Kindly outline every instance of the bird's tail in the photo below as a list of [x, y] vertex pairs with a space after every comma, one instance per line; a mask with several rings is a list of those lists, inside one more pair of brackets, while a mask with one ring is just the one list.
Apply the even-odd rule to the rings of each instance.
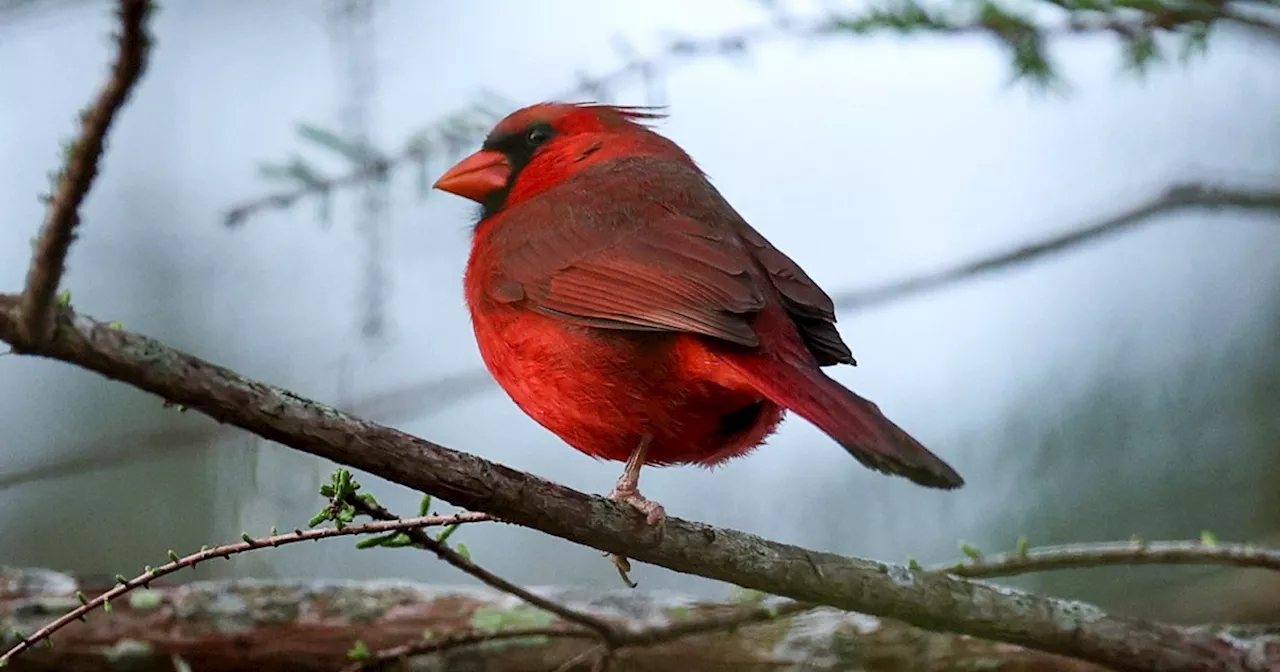
[[882, 414], [875, 404], [855, 394], [817, 368], [799, 367], [780, 361], [753, 358], [749, 361], [727, 362], [769, 399], [806, 419], [843, 446], [854, 458], [871, 469], [905, 477], [918, 484], [932, 488], [955, 489], [965, 482], [955, 470]]

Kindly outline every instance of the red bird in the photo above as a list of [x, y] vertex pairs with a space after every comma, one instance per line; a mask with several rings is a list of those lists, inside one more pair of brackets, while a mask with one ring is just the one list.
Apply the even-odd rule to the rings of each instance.
[[580, 451], [597, 458], [628, 462], [609, 498], [636, 506], [653, 525], [663, 520], [663, 508], [639, 494], [638, 481], [642, 465], [715, 464], [748, 453], [773, 432], [789, 409], [814, 424], [866, 466], [935, 488], [961, 487], [962, 477], [866, 401], [823, 373], [821, 367], [856, 362], [836, 329], [833, 301], [802, 269], [742, 219], [683, 150], [642, 123], [661, 116], [641, 109], [592, 104], [543, 103], [519, 110], [498, 123], [479, 150], [450, 169], [434, 187], [482, 204], [463, 284], [478, 344], [489, 371], [522, 411]]

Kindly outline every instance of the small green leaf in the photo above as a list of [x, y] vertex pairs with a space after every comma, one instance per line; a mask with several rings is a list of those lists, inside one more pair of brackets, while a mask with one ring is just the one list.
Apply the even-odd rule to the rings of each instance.
[[122, 322], [118, 320], [113, 320], [107, 323], [107, 327], [114, 330], [121, 330], [123, 327]]
[[352, 648], [347, 653], [348, 659], [355, 661], [363, 661], [368, 660], [371, 656], [371, 652], [365, 643], [361, 640], [356, 640]]
[[429, 494], [424, 494], [420, 502], [418, 512], [418, 517], [424, 517], [428, 515], [431, 503], [432, 503], [432, 496]]
[[117, 582], [122, 585], [128, 585], [128, 580], [125, 576], [121, 574], [117, 574], [115, 578]]
[[960, 551], [967, 557], [973, 560], [977, 561], [982, 559], [982, 552], [975, 546], [961, 540], [958, 545]]
[[689, 607], [684, 605], [678, 605], [666, 608], [666, 613], [674, 620], [686, 620], [691, 616], [691, 611]]
[[1203, 530], [1200, 534], [1200, 543], [1207, 547], [1216, 547], [1218, 542], [1216, 537], [1210, 530]]
[[109, 599], [103, 601], [103, 609], [106, 614], [111, 614], [113, 608], [111, 604]]
[[448, 526], [436, 537], [436, 541], [442, 543], [446, 543], [449, 537], [460, 527], [460, 523], [455, 523]]
[[64, 290], [58, 294], [56, 298], [56, 305], [60, 308], [65, 308], [69, 307], [72, 295], [70, 290]]
[[390, 546], [403, 534], [399, 532], [393, 532], [388, 534], [373, 537], [365, 539], [357, 543], [356, 546], [359, 549], [365, 549], [383, 546]]
[[731, 591], [730, 600], [735, 603], [747, 605], [759, 605], [768, 597], [767, 593], [758, 590], [740, 587], [741, 586], [732, 586]]
[[908, 569], [911, 571], [917, 571], [922, 570], [921, 564], [913, 557], [908, 556]]
[[555, 622], [556, 617], [548, 612], [526, 605], [518, 605], [508, 608], [486, 605], [476, 610], [470, 620], [471, 627], [478, 630], [492, 631], [504, 628], [522, 628], [545, 627]]
[[75, 594], [78, 600], [83, 604], [88, 604], [88, 600], [85, 594], [81, 590], [77, 590]]
[[471, 556], [468, 548], [465, 543], [461, 542], [456, 544], [455, 549], [457, 553], [469, 562], [471, 561]]
[[255, 539], [247, 533], [242, 533], [241, 539], [246, 543], [250, 543], [251, 544], [255, 542]]
[[158, 608], [163, 602], [162, 592], [146, 589], [141, 589], [130, 593], [128, 599], [131, 608], [141, 610]]
[[171, 562], [176, 563], [180, 561], [180, 557], [178, 555], [174, 550], [170, 549], [167, 553], [168, 557]]
[[1027, 537], [1023, 536], [1019, 536], [1016, 543], [1016, 552], [1019, 558], [1025, 558], [1028, 556], [1029, 548], [1029, 541]]

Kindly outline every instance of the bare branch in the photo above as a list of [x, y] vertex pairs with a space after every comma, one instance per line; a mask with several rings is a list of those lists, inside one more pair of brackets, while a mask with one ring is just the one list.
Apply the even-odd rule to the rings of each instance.
[[[74, 624], [56, 634], [54, 648], [37, 647], [16, 659], [5, 671], [117, 672], [124, 667], [137, 672], [175, 672], [174, 657], [200, 672], [287, 669], [296, 672], [333, 672], [349, 665], [355, 648], [368, 649], [371, 657], [407, 643], [476, 631], [533, 626], [577, 628], [569, 623], [531, 621], [517, 598], [484, 587], [459, 587], [384, 580], [352, 581], [273, 579], [199, 581], [174, 585], [160, 579], [147, 591], [112, 603], [112, 616]], [[1003, 668], [1041, 672], [1105, 672], [1090, 664], [972, 637], [926, 632], [889, 619], [822, 608], [800, 614], [621, 650], [617, 670], [725, 670], [727, 661], [732, 669], [804, 669], [809, 671], [930, 670], [969, 670], [989, 668], [998, 660]], [[628, 632], [751, 613], [742, 605], [706, 603], [677, 593], [618, 589], [592, 590], [569, 586], [543, 588], [540, 594], [608, 620]], [[550, 637], [446, 651], [402, 668], [466, 669], [475, 672], [588, 669], [601, 650], [592, 633], [578, 639]], [[38, 629], [51, 614], [77, 606], [76, 591], [94, 594], [113, 587], [104, 580], [41, 569], [0, 568], [0, 624], [28, 632]], [[1266, 635], [1219, 627], [1218, 632], [1255, 640]], [[121, 657], [134, 649], [147, 651], [145, 657]], [[4, 631], [0, 640], [11, 644], [11, 633]]]
[[[619, 632], [608, 622], [585, 613], [574, 610], [535, 594], [491, 572], [475, 563], [470, 559], [419, 529], [405, 530], [406, 535], [414, 545], [434, 553], [442, 560], [493, 588], [515, 596], [533, 606], [555, 615], [568, 622], [577, 624], [592, 632], [606, 645], [615, 646], [619, 639]], [[353, 497], [347, 502], [361, 513], [380, 520], [388, 521], [399, 519], [384, 507]]]
[[[815, 608], [815, 605], [790, 602], [778, 606], [734, 609], [732, 613], [631, 630], [618, 629], [618, 640], [612, 644], [604, 643], [566, 661], [566, 667], [585, 656], [598, 655], [607, 661], [620, 649], [656, 645], [687, 637], [729, 630], [786, 618]], [[455, 633], [437, 638], [414, 642], [375, 653], [368, 660], [355, 662], [341, 672], [371, 672], [384, 669], [389, 665], [409, 658], [443, 652], [451, 649], [485, 643], [491, 641], [540, 637], [581, 639], [598, 637], [598, 633], [582, 627], [537, 627]]]
[[547, 638], [597, 639], [597, 633], [584, 627], [555, 627], [517, 628], [493, 631], [479, 630], [449, 634], [429, 639], [415, 641], [374, 653], [368, 660], [354, 662], [341, 670], [341, 672], [372, 672], [382, 670], [394, 664], [410, 658], [444, 652], [456, 648], [512, 639]]
[[[819, 20], [801, 20], [779, 12], [772, 23], [710, 38], [677, 38], [649, 58], [627, 53], [628, 61], [623, 67], [601, 76], [581, 78], [577, 84], [549, 99], [555, 100], [606, 99], [615, 96], [619, 87], [639, 81], [650, 91], [655, 77], [687, 62], [708, 57], [741, 57], [754, 45], [772, 39], [841, 38], [875, 31], [922, 32], [960, 36], [986, 35], [1012, 48], [1018, 75], [1045, 80], [1053, 78], [1043, 47], [1048, 38], [1075, 35], [1111, 35], [1130, 45], [1157, 33], [1202, 32], [1205, 39], [1211, 26], [1231, 23], [1280, 41], [1280, 24], [1260, 12], [1239, 10], [1244, 1], [1190, 3], [1157, 1], [1144, 5], [1140, 11], [1131, 4], [1104, 2], [1088, 6], [1057, 0], [1045, 0], [1067, 11], [1065, 20], [1037, 25], [1001, 3], [982, 3], [976, 13], [966, 5], [957, 12], [937, 10], [910, 0], [871, 7], [847, 14], [834, 13]], [[344, 174], [330, 179], [308, 174], [296, 187], [260, 196], [229, 208], [224, 219], [225, 226], [236, 227], [263, 210], [288, 208], [310, 195], [323, 195], [371, 181], [382, 180], [400, 168], [425, 165], [429, 146], [440, 145], [451, 151], [479, 141], [487, 129], [463, 127], [448, 122], [469, 118], [475, 110], [464, 108], [443, 117], [428, 128], [448, 128], [446, 135], [431, 143], [420, 137], [387, 158], [367, 162]], [[1144, 58], [1156, 58], [1154, 46]]]
[[[219, 439], [233, 432], [232, 428], [211, 425], [173, 427], [95, 438], [92, 442], [65, 444], [47, 452], [58, 456], [28, 468], [0, 473], [0, 491], [39, 481], [58, 479], [109, 469], [125, 468], [134, 463], [154, 458], [158, 454], [173, 455]], [[450, 405], [496, 388], [493, 380], [485, 370], [479, 369], [455, 375], [422, 381], [373, 395], [340, 408], [382, 423], [392, 424], [412, 419], [419, 419], [447, 409]]]
[[[607, 552], [801, 601], [902, 620], [911, 624], [1021, 645], [1125, 670], [1168, 669], [1215, 669], [1266, 670], [1269, 664], [1280, 664], [1280, 651], [1252, 650], [1250, 642], [1220, 638], [1203, 632], [1109, 615], [1091, 606], [968, 581], [953, 576], [811, 550], [669, 517], [660, 539], [633, 509], [375, 424], [198, 359], [156, 341], [59, 308], [54, 337], [30, 353], [71, 362], [290, 447], [365, 471], [461, 506]], [[0, 310], [0, 341], [17, 339], [16, 321], [8, 310]], [[0, 309], [14, 306], [18, 297], [0, 294]]]
[[1248, 544], [1231, 544], [1184, 541], [1139, 541], [1049, 546], [1028, 549], [1024, 552], [1005, 553], [936, 566], [929, 569], [969, 578], [991, 578], [1054, 570], [1122, 565], [1176, 564], [1217, 565], [1258, 568], [1280, 571], [1280, 550], [1256, 547]]
[[1280, 212], [1280, 190], [1255, 190], [1209, 186], [1198, 184], [1174, 185], [1153, 200], [1096, 222], [1028, 244], [926, 274], [863, 289], [838, 293], [833, 296], [836, 307], [845, 310], [857, 310], [888, 303], [948, 286], [992, 272], [1019, 266], [1090, 243], [1135, 227], [1159, 215], [1190, 209], [1232, 209], [1236, 210]]
[[[118, 54], [109, 80], [93, 105], [81, 113], [81, 134], [67, 150], [65, 164], [56, 180], [45, 219], [36, 242], [33, 262], [29, 270], [20, 310], [23, 342], [36, 343], [48, 337], [53, 327], [53, 305], [68, 253], [79, 222], [79, 208], [96, 177], [107, 134], [113, 121], [145, 69], [151, 41], [145, 26], [152, 9], [151, 0], [119, 0], [119, 15], [122, 28], [117, 36]], [[22, 344], [14, 343], [16, 349]]]
[[119, 576], [117, 586], [90, 600], [81, 597], [81, 605], [41, 628], [30, 636], [20, 634], [18, 643], [0, 655], [0, 668], [8, 665], [11, 660], [75, 621], [84, 619], [87, 614], [136, 589], [148, 587], [151, 582], [161, 577], [214, 558], [225, 558], [249, 551], [342, 536], [377, 534], [396, 531], [411, 532], [430, 526], [441, 526], [477, 522], [492, 521], [493, 517], [486, 514], [469, 512], [446, 516], [426, 516], [407, 519], [395, 519], [358, 525], [310, 530], [301, 530], [255, 539], [245, 535], [244, 541], [202, 550], [184, 557], [178, 557], [170, 550], [170, 562], [155, 568], [148, 568], [141, 574], [131, 579]]
[[[670, 41], [659, 53], [647, 58], [632, 57], [623, 67], [599, 76], [580, 78], [578, 82], [551, 99], [560, 100], [601, 99], [623, 84], [639, 81], [646, 84], [659, 73], [691, 60], [710, 57], [741, 57], [750, 44], [793, 35], [815, 35], [819, 31], [813, 26], [802, 26], [790, 21], [753, 28], [730, 34], [701, 39], [679, 38]], [[369, 162], [335, 178], [312, 178], [297, 187], [268, 194], [238, 204], [227, 211], [224, 222], [227, 227], [238, 227], [258, 212], [268, 209], [288, 208], [307, 196], [329, 193], [373, 180], [381, 180], [394, 171], [421, 163], [427, 155], [422, 142], [411, 142], [403, 150], [384, 160]], [[443, 117], [428, 127], [449, 129], [436, 144], [455, 150], [482, 138], [487, 128], [459, 128], [454, 121], [468, 117], [474, 110], [462, 109]]]

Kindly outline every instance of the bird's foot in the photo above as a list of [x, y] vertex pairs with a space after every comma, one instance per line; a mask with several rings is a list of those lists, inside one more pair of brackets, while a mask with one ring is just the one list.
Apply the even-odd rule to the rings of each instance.
[[628, 504], [645, 515], [646, 522], [649, 526], [656, 527], [661, 531], [666, 516], [664, 507], [660, 504], [645, 497], [635, 488], [620, 483], [608, 494], [608, 499], [618, 502]]
[[[629, 505], [645, 515], [646, 524], [657, 529], [660, 540], [663, 531], [666, 514], [661, 504], [646, 498], [635, 488], [620, 484], [608, 495], [608, 499]], [[629, 560], [624, 556], [617, 554], [610, 554], [613, 563], [623, 581], [631, 588], [638, 586], [630, 577], [631, 566]]]

